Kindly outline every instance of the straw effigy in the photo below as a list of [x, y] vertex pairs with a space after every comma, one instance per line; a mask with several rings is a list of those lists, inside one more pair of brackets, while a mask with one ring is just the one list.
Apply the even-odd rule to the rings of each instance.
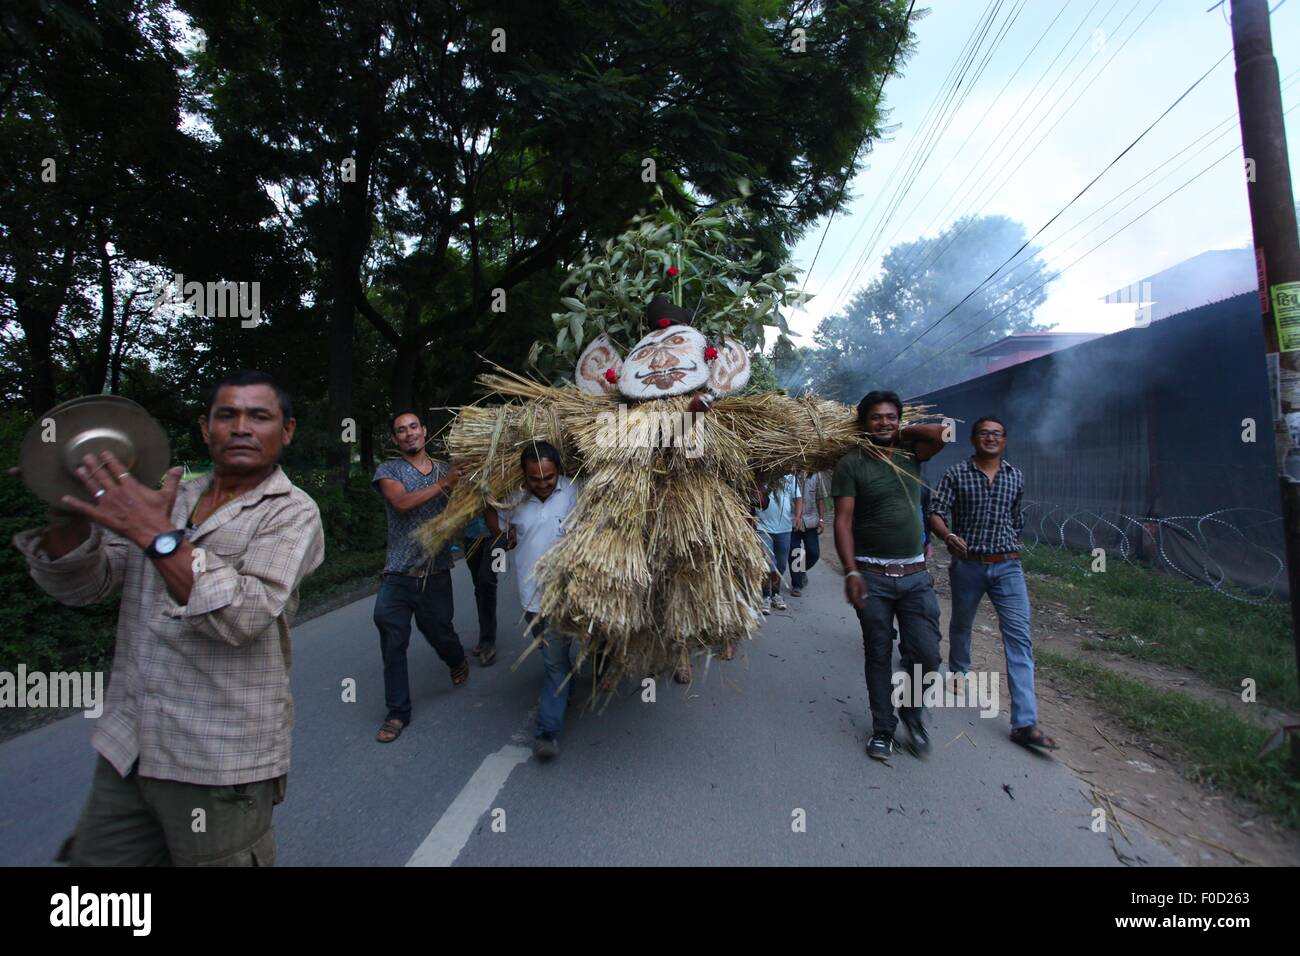
[[[566, 472], [579, 486], [575, 507], [558, 542], [538, 562], [534, 573], [541, 592], [541, 612], [551, 628], [580, 640], [579, 664], [589, 656], [605, 688], [626, 676], [643, 677], [685, 665], [694, 651], [715, 651], [752, 637], [760, 625], [761, 587], [768, 566], [748, 508], [755, 480], [828, 468], [853, 448], [864, 448], [889, 460], [889, 453], [871, 444], [857, 429], [854, 409], [831, 400], [767, 393], [726, 395], [697, 418], [685, 417], [692, 395], [625, 404], [616, 396], [591, 394], [571, 386], [553, 387], [501, 370], [478, 380], [506, 404], [460, 407], [447, 439], [448, 456], [462, 467], [462, 477], [443, 512], [415, 532], [421, 545], [430, 555], [443, 549], [485, 505], [500, 508], [524, 486], [519, 452], [529, 441], [544, 440], [562, 451]], [[931, 417], [925, 407], [908, 406], [903, 413], [907, 424]]]

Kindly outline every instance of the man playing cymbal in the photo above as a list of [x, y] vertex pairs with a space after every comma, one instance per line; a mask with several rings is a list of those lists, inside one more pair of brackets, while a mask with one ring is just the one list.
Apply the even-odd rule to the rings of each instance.
[[323, 561], [323, 531], [316, 503], [286, 477], [278, 462], [296, 427], [289, 396], [264, 372], [241, 372], [225, 377], [212, 390], [198, 424], [213, 461], [213, 474], [182, 484], [180, 467], [169, 471], [159, 491], [141, 484], [113, 455], [85, 456], [75, 472], [92, 497], [89, 503], [67, 496], [50, 513], [50, 526], [18, 533], [13, 539], [39, 587], [66, 605], [85, 606], [122, 594], [106, 706], [91, 740], [98, 758], [88, 803], [60, 858], [77, 865], [273, 865], [276, 856], [270, 815], [285, 794], [293, 713], [289, 687], [290, 641], [288, 622], [297, 608], [299, 585]]

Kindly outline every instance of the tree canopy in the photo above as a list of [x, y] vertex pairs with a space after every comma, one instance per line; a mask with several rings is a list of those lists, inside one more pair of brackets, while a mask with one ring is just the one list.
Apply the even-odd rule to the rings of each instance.
[[[687, 220], [748, 188], [744, 236], [758, 254], [758, 275], [777, 270], [800, 231], [843, 201], [842, 184], [869, 155], [886, 113], [876, 97], [897, 42], [896, 70], [912, 51], [905, 0], [842, 2], [603, 0], [321, 3], [298, 0], [174, 0], [14, 0], [0, 17], [0, 159], [15, 187], [0, 204], [0, 384], [33, 413], [83, 391], [117, 390], [183, 418], [204, 382], [236, 366], [262, 366], [282, 377], [304, 410], [304, 439], [347, 475], [346, 420], [373, 439], [393, 405], [441, 405], [470, 400], [480, 357], [521, 368], [531, 341], [551, 335], [562, 282], [584, 253], [595, 252], [661, 191], [669, 208]], [[261, 317], [255, 328], [227, 315], [179, 315], [147, 308], [149, 288], [179, 272], [189, 281], [258, 284]], [[40, 178], [46, 157], [58, 167], [55, 182]]]
[[[782, 350], [776, 357], [777, 375], [788, 389], [812, 388], [851, 403], [871, 389], [891, 389], [908, 398], [981, 373], [982, 363], [969, 352], [1034, 325], [1034, 313], [1046, 296], [1045, 284], [1055, 277], [1032, 246], [1028, 247], [995, 281], [981, 285], [1027, 238], [1024, 227], [1003, 216], [964, 217], [934, 237], [897, 244], [885, 254], [879, 275], [853, 295], [845, 309], [819, 323], [814, 338], [819, 349]], [[969, 292], [980, 290], [948, 315]]]

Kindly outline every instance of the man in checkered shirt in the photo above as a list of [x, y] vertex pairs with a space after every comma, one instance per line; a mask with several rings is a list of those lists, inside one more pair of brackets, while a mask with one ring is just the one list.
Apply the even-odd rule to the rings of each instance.
[[297, 608], [299, 585], [323, 560], [323, 530], [315, 501], [289, 481], [277, 463], [296, 426], [289, 398], [268, 374], [241, 371], [216, 384], [198, 424], [213, 461], [213, 474], [181, 484], [179, 467], [169, 471], [160, 491], [141, 485], [113, 455], [85, 456], [75, 472], [91, 494], [92, 504], [66, 496], [50, 513], [50, 525], [13, 537], [39, 587], [65, 604], [82, 607], [122, 593], [106, 706], [91, 740], [98, 758], [88, 803], [60, 858], [77, 865], [272, 865], [275, 855], [271, 809], [284, 798], [293, 714], [289, 685], [290, 645], [288, 622]]
[[972, 625], [980, 599], [987, 592], [997, 614], [1005, 651], [1007, 680], [1011, 694], [1011, 740], [1026, 746], [1056, 749], [1056, 743], [1037, 726], [1033, 652], [1030, 634], [1030, 605], [1019, 553], [1019, 534], [1023, 528], [1022, 501], [1024, 481], [1022, 472], [1003, 459], [1007, 437], [1006, 426], [995, 416], [983, 416], [973, 424], [971, 438], [975, 455], [949, 467], [929, 501], [929, 525], [938, 539], [944, 541], [952, 557], [949, 569], [952, 605], [949, 632], [949, 672], [961, 675], [970, 672]]

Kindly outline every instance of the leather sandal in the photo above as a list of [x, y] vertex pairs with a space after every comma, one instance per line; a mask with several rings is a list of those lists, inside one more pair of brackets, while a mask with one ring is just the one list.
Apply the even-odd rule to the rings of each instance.
[[1043, 733], [1040, 728], [1035, 725], [1014, 729], [1011, 734], [1011, 740], [1023, 746], [1033, 748], [1040, 748], [1046, 750], [1055, 750], [1059, 748], [1054, 739]]
[[394, 741], [399, 737], [405, 728], [405, 724], [400, 720], [394, 718], [390, 718], [385, 721], [376, 735], [376, 741], [382, 743], [389, 743]]

